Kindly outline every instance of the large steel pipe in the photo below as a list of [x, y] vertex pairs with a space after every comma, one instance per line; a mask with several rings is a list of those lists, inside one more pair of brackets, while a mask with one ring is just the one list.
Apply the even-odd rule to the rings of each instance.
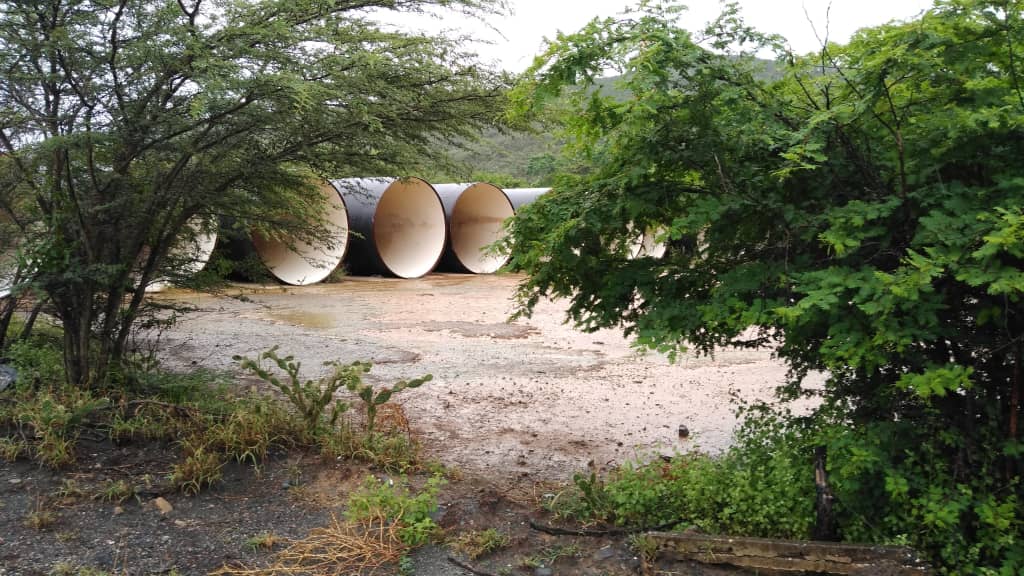
[[541, 196], [551, 190], [550, 188], [508, 188], [503, 190], [511, 202], [515, 211], [518, 212], [520, 208], [535, 201]]
[[434, 186], [443, 203], [448, 227], [448, 241], [442, 264], [446, 269], [482, 274], [495, 272], [508, 261], [508, 256], [486, 252], [486, 247], [501, 239], [504, 234], [504, 221], [514, 215], [513, 204], [501, 189], [489, 183], [443, 184]]
[[286, 284], [297, 285], [307, 285], [322, 281], [335, 270], [345, 256], [348, 247], [349, 213], [345, 202], [338, 190], [328, 182], [319, 182], [318, 189], [324, 200], [323, 220], [329, 236], [326, 242], [309, 243], [298, 239], [288, 239], [270, 238], [258, 233], [252, 234], [252, 242], [258, 256], [273, 276]]
[[404, 278], [418, 278], [433, 270], [442, 256], [446, 241], [445, 211], [438, 194], [430, 184], [420, 178], [369, 178], [336, 180], [332, 182], [341, 193], [349, 210], [351, 228], [354, 233], [348, 261], [348, 270], [355, 274], [386, 274]]
[[[169, 251], [167, 259], [171, 264], [179, 267], [173, 276], [184, 278], [197, 274], [205, 268], [217, 244], [218, 234], [217, 229], [205, 230], [203, 217], [195, 216], [186, 223], [189, 233], [186, 238], [179, 240]], [[146, 292], [158, 292], [167, 288], [171, 283], [164, 277], [146, 286]]]
[[14, 278], [16, 274], [17, 268], [16, 256], [14, 251], [0, 248], [0, 299], [7, 297], [9, 295], [14, 283]]

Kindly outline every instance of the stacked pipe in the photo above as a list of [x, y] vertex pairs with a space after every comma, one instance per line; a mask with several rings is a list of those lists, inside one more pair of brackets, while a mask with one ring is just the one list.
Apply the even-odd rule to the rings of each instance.
[[[328, 233], [327, 241], [313, 244], [297, 239], [268, 237], [258, 233], [247, 234], [241, 251], [255, 254], [270, 273], [281, 282], [292, 285], [306, 285], [322, 282], [345, 260], [348, 273], [389, 275], [401, 278], [419, 278], [439, 267], [444, 270], [482, 274], [497, 272], [507, 261], [507, 256], [490, 252], [485, 249], [503, 237], [505, 221], [549, 190], [545, 188], [503, 189], [490, 183], [444, 184], [434, 186], [419, 178], [354, 178], [320, 182], [317, 188], [324, 201], [323, 220]], [[175, 275], [186, 276], [197, 273], [206, 265], [218, 243], [217, 231], [208, 231], [200, 219], [188, 222], [189, 232], [179, 245], [172, 249], [170, 260], [184, 262]], [[0, 299], [8, 294], [11, 287], [7, 277], [12, 268], [0, 257]], [[148, 289], [158, 291], [169, 285], [167, 279], [159, 279]], [[220, 242], [226, 245], [232, 241], [222, 233]]]
[[299, 285], [319, 282], [345, 259], [348, 273], [360, 275], [387, 275], [403, 278], [418, 278], [438, 268], [445, 270], [481, 274], [497, 272], [507, 261], [507, 256], [490, 253], [485, 249], [504, 235], [504, 222], [520, 209], [550, 190], [545, 188], [503, 189], [488, 183], [452, 184], [433, 185], [419, 178], [352, 178], [326, 181], [321, 188], [331, 206], [328, 218], [338, 231], [333, 243], [346, 247], [333, 253], [316, 252], [309, 246], [289, 246], [285, 243], [269, 244], [265, 241], [253, 241], [256, 253], [275, 277], [285, 283]]

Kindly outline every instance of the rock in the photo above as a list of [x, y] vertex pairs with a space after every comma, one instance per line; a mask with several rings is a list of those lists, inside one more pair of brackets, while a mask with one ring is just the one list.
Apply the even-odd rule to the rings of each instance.
[[115, 506], [113, 510], [113, 515], [116, 516], [120, 515], [124, 513], [124, 508], [120, 506]]
[[114, 558], [112, 553], [106, 549], [101, 549], [92, 554], [90, 558], [90, 563], [98, 567], [105, 568], [114, 565]]
[[684, 425], [679, 425], [678, 430], [678, 434], [679, 438], [683, 439], [688, 438], [690, 433], [688, 427]]
[[179, 519], [178, 520], [174, 520], [174, 525], [180, 528], [183, 528], [187, 526], [187, 522]]
[[166, 514], [173, 511], [173, 506], [166, 500], [162, 497], [158, 497], [152, 501], [156, 508], [158, 508], [161, 514]]
[[18, 374], [16, 369], [8, 365], [0, 364], [0, 392], [1, 392], [9, 387], [13, 387], [17, 380]]
[[605, 546], [605, 547], [598, 549], [592, 556], [595, 561], [604, 561], [613, 558], [616, 554], [615, 549], [610, 546]]
[[553, 570], [549, 567], [542, 566], [538, 567], [534, 571], [534, 576], [553, 576]]
[[21, 483], [23, 481], [19, 478], [10, 478], [8, 482], [13, 485], [17, 485]]

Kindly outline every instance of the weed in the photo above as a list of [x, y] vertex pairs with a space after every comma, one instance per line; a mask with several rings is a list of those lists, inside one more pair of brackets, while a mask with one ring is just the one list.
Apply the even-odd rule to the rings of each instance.
[[401, 541], [411, 547], [419, 546], [427, 543], [432, 539], [439, 529], [430, 516], [437, 510], [437, 495], [446, 481], [439, 476], [430, 477], [421, 493], [415, 494], [411, 492], [405, 479], [400, 477], [397, 481], [383, 481], [370, 476], [366, 479], [361, 487], [349, 497], [346, 517], [352, 521], [368, 521], [378, 518], [383, 518], [399, 524], [398, 535]]
[[47, 505], [44, 499], [38, 497], [32, 510], [26, 516], [25, 521], [25, 525], [38, 531], [41, 531], [51, 527], [57, 520], [57, 516], [53, 509]]
[[63, 479], [60, 487], [54, 492], [54, 496], [62, 500], [73, 500], [81, 497], [85, 495], [85, 493], [74, 479], [70, 478]]
[[658, 542], [646, 534], [631, 534], [627, 539], [627, 544], [631, 550], [645, 565], [653, 563], [657, 556], [658, 548]]
[[508, 545], [510, 541], [508, 535], [493, 528], [483, 530], [466, 532], [449, 542], [452, 548], [472, 560], [491, 553]]
[[16, 407], [15, 419], [19, 426], [26, 426], [30, 428], [35, 442], [32, 447], [35, 458], [39, 463], [52, 468], [59, 468], [73, 462], [75, 458], [74, 450], [79, 427], [88, 415], [98, 409], [107, 405], [107, 399], [93, 397], [89, 391], [77, 388], [68, 387], [55, 390], [35, 393], [21, 398]]
[[388, 473], [404, 473], [415, 466], [418, 461], [420, 449], [419, 444], [407, 435], [399, 433], [388, 434], [376, 433], [369, 433], [361, 437], [362, 443], [353, 456], [370, 463]]
[[183, 450], [185, 457], [181, 463], [175, 465], [171, 477], [172, 484], [186, 494], [194, 495], [199, 493], [204, 487], [210, 486], [220, 480], [223, 463], [222, 457], [199, 439], [191, 438], [182, 442]]
[[28, 452], [28, 443], [23, 440], [19, 439], [5, 437], [0, 439], [0, 458], [7, 462], [13, 462], [18, 458]]
[[262, 550], [271, 550], [280, 542], [280, 538], [271, 532], [262, 532], [247, 539], [246, 544], [249, 548], [255, 551]]
[[[334, 371], [328, 376], [318, 381], [309, 380], [302, 382], [298, 375], [302, 364], [295, 361], [293, 356], [279, 357], [276, 346], [258, 355], [256, 360], [240, 356], [232, 357], [242, 368], [251, 372], [279, 390], [297, 410], [304, 424], [304, 429], [309, 438], [314, 438], [323, 430], [326, 424], [332, 427], [337, 421], [338, 417], [348, 409], [348, 403], [334, 400], [334, 395], [340, 388], [352, 386], [360, 381], [360, 375], [369, 370], [369, 364], [355, 363], [348, 365], [334, 364]], [[261, 362], [268, 359], [287, 375], [287, 383], [263, 368]], [[333, 403], [329, 416], [325, 410]]]
[[65, 383], [64, 361], [60, 345], [34, 338], [26, 340], [16, 340], [12, 342], [5, 352], [12, 365], [18, 370], [18, 389], [56, 386]]
[[398, 564], [398, 576], [414, 576], [415, 572], [414, 564], [409, 556], [407, 554], [400, 557]]
[[521, 562], [522, 567], [533, 569], [541, 567], [550, 567], [561, 558], [566, 557], [576, 557], [579, 553], [579, 546], [574, 543], [564, 545], [560, 544], [545, 547], [538, 553], [523, 559]]
[[100, 491], [95, 495], [95, 499], [105, 502], [111, 502], [119, 504], [137, 495], [135, 487], [125, 480], [108, 480]]
[[[259, 355], [255, 360], [240, 356], [233, 357], [242, 368], [251, 372], [283, 393], [299, 414], [303, 422], [306, 434], [313, 439], [326, 430], [333, 429], [341, 415], [349, 409], [349, 404], [340, 400], [334, 400], [335, 393], [343, 387], [353, 393], [362, 401], [365, 413], [367, 432], [373, 435], [379, 408], [389, 402], [393, 395], [407, 389], [416, 388], [432, 379], [432, 375], [401, 381], [389, 387], [375, 389], [372, 385], [363, 382], [362, 375], [370, 371], [372, 364], [363, 362], [347, 364], [332, 362], [325, 363], [333, 368], [332, 373], [318, 381], [310, 380], [302, 381], [299, 376], [301, 364], [295, 361], [293, 356], [279, 357], [276, 346]], [[270, 361], [287, 376], [285, 382], [262, 367], [263, 360]], [[333, 406], [328, 415], [327, 410], [333, 401]], [[396, 416], [394, 423], [401, 424]]]
[[294, 435], [294, 430], [290, 423], [287, 413], [278, 405], [263, 399], [252, 398], [237, 402], [224, 420], [213, 426], [208, 433], [211, 442], [220, 447], [227, 456], [241, 462], [249, 461], [255, 466], [266, 457], [270, 448], [274, 443]]

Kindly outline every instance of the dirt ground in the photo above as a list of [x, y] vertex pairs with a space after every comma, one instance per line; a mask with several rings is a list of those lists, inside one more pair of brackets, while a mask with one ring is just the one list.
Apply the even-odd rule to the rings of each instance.
[[[159, 297], [189, 302], [203, 311], [188, 316], [162, 337], [167, 363], [231, 369], [233, 354], [252, 356], [275, 345], [302, 362], [309, 377], [324, 373], [323, 361], [373, 360], [370, 380], [385, 383], [430, 373], [435, 379], [422, 387], [395, 397], [404, 407], [414, 430], [434, 457], [467, 473], [493, 476], [497, 469], [506, 482], [564, 480], [591, 462], [599, 467], [697, 448], [715, 453], [728, 445], [735, 422], [733, 400], [767, 400], [786, 375], [786, 366], [771, 357], [771, 351], [721, 350], [712, 358], [683, 355], [674, 365], [658, 354], [638, 352], [619, 332], [582, 333], [564, 323], [564, 302], [542, 302], [531, 319], [509, 322], [518, 275], [432, 275], [414, 280], [357, 277], [306, 287], [240, 285], [230, 293], [244, 299], [169, 291]], [[680, 440], [679, 426], [686, 426], [690, 436]]]
[[[685, 356], [676, 365], [657, 355], [638, 353], [616, 332], [584, 334], [562, 324], [563, 304], [544, 302], [532, 319], [508, 323], [517, 276], [434, 275], [418, 280], [347, 278], [338, 283], [299, 288], [248, 285], [233, 287], [231, 296], [168, 291], [156, 297], [191, 303], [200, 308], [161, 336], [160, 349], [166, 367], [234, 369], [233, 354], [254, 356], [276, 344], [302, 361], [308, 378], [325, 373], [324, 361], [373, 360], [372, 380], [386, 383], [430, 373], [435, 380], [397, 396], [428, 457], [442, 461], [450, 471], [435, 520], [450, 538], [469, 530], [497, 528], [510, 536], [510, 546], [473, 564], [477, 574], [521, 576], [627, 576], [644, 574], [725, 576], [742, 572], [695, 564], [670, 564], [645, 570], [624, 537], [553, 536], [531, 528], [530, 522], [555, 523], [540, 507], [576, 470], [697, 448], [714, 451], [727, 447], [734, 424], [732, 395], [747, 401], [767, 399], [786, 371], [768, 352], [723, 350], [712, 359]], [[0, 576], [206, 574], [223, 566], [266, 566], [275, 551], [339, 516], [350, 493], [368, 474], [383, 475], [365, 465], [327, 459], [312, 453], [278, 451], [258, 468], [234, 463], [226, 465], [222, 482], [196, 496], [186, 496], [169, 487], [169, 473], [180, 454], [176, 444], [136, 442], [115, 446], [102, 435], [79, 439], [76, 464], [55, 472], [25, 460], [0, 464]], [[448, 561], [448, 548], [435, 544], [413, 552], [408, 576], [466, 576], [471, 574]], [[103, 489], [115, 480], [129, 483], [137, 495], [120, 504], [102, 499]], [[266, 532], [280, 540], [273, 550], [255, 549], [246, 542]], [[688, 439], [679, 439], [679, 425], [689, 428]], [[243, 377], [241, 387], [264, 384]], [[158, 497], [171, 506], [160, 511]]]

